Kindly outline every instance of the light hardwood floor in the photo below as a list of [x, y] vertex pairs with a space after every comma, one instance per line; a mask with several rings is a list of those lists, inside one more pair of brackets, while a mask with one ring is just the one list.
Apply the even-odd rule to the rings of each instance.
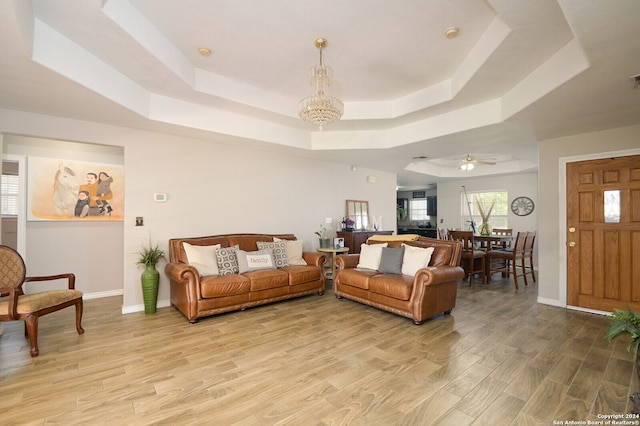
[[416, 327], [410, 320], [333, 296], [332, 292], [207, 318], [192, 326], [173, 308], [159, 309], [156, 315], [133, 314], [121, 315], [121, 297], [85, 301], [84, 336], [76, 335], [72, 308], [41, 318], [39, 343], [41, 356], [31, 359], [21, 323], [6, 323], [0, 341], [0, 425], [103, 424], [107, 425], [160, 424], [327, 425], [331, 424], [420, 425], [546, 425], [568, 421], [599, 420], [597, 416], [630, 412], [628, 395], [639, 388], [625, 340], [609, 344], [603, 335], [608, 324], [606, 317], [537, 304], [537, 285], [515, 290], [511, 280], [493, 280], [490, 285], [460, 283], [457, 304], [451, 316], [439, 316]]

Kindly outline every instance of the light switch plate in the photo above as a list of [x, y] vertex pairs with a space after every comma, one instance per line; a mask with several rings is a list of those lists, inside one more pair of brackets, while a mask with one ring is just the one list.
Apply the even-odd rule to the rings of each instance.
[[155, 193], [154, 196], [154, 201], [159, 202], [164, 202], [167, 200], [167, 196], [166, 193]]

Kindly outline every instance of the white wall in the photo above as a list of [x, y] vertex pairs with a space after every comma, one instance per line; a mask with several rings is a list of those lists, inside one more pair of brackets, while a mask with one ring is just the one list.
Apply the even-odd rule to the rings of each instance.
[[564, 180], [567, 162], [609, 157], [613, 155], [623, 155], [640, 154], [640, 126], [632, 126], [547, 140], [539, 142], [539, 175], [540, 199], [538, 213], [540, 226], [537, 239], [540, 266], [544, 265], [539, 272], [539, 302], [566, 307], [566, 198]]
[[[54, 227], [29, 224], [28, 241], [29, 265], [36, 270], [43, 270], [56, 265], [49, 262], [50, 253], [57, 252], [55, 262], [71, 262], [64, 265], [75, 270], [86, 271], [78, 276], [78, 288], [86, 293], [123, 289], [125, 312], [142, 309], [142, 297], [139, 281], [141, 270], [135, 265], [139, 247], [150, 239], [167, 249], [168, 238], [210, 235], [239, 232], [292, 233], [305, 242], [305, 250], [316, 250], [318, 243], [314, 233], [327, 217], [332, 217], [336, 226], [345, 214], [345, 199], [369, 200], [371, 215], [383, 217], [383, 229], [395, 231], [396, 175], [362, 168], [352, 173], [350, 166], [242, 146], [224, 138], [211, 141], [6, 110], [0, 110], [0, 132], [123, 147], [125, 171], [125, 221], [120, 223], [120, 229], [112, 229], [109, 223], [91, 224], [90, 229], [79, 228], [77, 223], [54, 223]], [[95, 281], [101, 261], [85, 258], [87, 245], [74, 238], [69, 247], [60, 248], [61, 237], [71, 233], [97, 247], [123, 271], [119, 279], [109, 283], [110, 288], [96, 287]], [[169, 297], [168, 281], [162, 272], [159, 301], [165, 306]], [[166, 193], [168, 200], [164, 203], [153, 202], [153, 193]], [[145, 227], [135, 227], [135, 216], [144, 216]], [[367, 176], [376, 176], [374, 184], [367, 183]], [[89, 263], [88, 270], [81, 262]]]

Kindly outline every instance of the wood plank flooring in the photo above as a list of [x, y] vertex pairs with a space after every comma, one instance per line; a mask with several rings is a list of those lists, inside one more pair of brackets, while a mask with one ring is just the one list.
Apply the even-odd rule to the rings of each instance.
[[624, 339], [610, 344], [603, 336], [609, 320], [605, 317], [536, 304], [537, 286], [533, 284], [516, 291], [511, 280], [493, 280], [490, 285], [460, 283], [456, 307], [450, 316], [439, 316], [415, 327], [410, 320], [333, 296], [332, 292], [207, 318], [192, 326], [173, 308], [159, 309], [156, 315], [121, 314], [121, 297], [85, 301], [84, 336], [76, 335], [72, 308], [41, 318], [39, 335], [40, 357], [31, 358], [21, 323], [4, 323], [4, 333], [0, 338], [0, 425], [105, 425], [160, 424], [183, 425], [213, 424], [272, 425], [549, 425], [555, 422], [599, 420], [598, 416], [631, 412], [628, 394], [640, 389]]

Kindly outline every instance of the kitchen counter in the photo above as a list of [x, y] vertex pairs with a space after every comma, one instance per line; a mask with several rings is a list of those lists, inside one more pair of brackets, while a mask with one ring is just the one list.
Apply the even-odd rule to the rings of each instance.
[[409, 229], [402, 228], [398, 228], [397, 235], [406, 234], [416, 234], [425, 237], [437, 238], [437, 228], [407, 228]]

